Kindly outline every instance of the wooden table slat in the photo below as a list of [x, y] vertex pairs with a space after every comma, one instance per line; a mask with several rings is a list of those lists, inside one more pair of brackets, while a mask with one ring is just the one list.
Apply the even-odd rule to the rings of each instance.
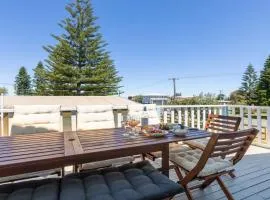
[[58, 147], [56, 148], [39, 149], [34, 149], [22, 152], [23, 151], [7, 152], [6, 152], [2, 154], [1, 152], [0, 156], [0, 161], [1, 159], [1, 158], [8, 157], [12, 157], [26, 155], [32, 154], [47, 153], [51, 152], [52, 153], [59, 152], [63, 152], [63, 147]]
[[64, 134], [64, 140], [65, 152], [65, 156], [67, 156], [77, 154], [83, 153], [83, 149], [80, 143], [78, 136], [77, 136], [76, 132], [68, 132]]

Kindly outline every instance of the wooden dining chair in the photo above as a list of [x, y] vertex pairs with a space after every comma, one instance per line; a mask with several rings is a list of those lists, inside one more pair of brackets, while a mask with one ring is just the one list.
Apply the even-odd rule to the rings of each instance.
[[[227, 174], [233, 171], [234, 165], [238, 163], [242, 159], [258, 132], [258, 130], [254, 128], [249, 129], [235, 132], [229, 134], [225, 133], [213, 133], [206, 147], [203, 151], [199, 149], [193, 149], [185, 152], [177, 153], [170, 154], [170, 161], [174, 164], [174, 168], [177, 175], [180, 183], [184, 188], [187, 195], [188, 199], [192, 200], [191, 191], [193, 189], [199, 188], [203, 189], [210, 185], [213, 181], [217, 181], [224, 193], [229, 200], [233, 200], [233, 197], [221, 179], [220, 176]], [[201, 180], [205, 181], [202, 184], [193, 186], [194, 187], [188, 187], [188, 183], [195, 180]], [[230, 156], [230, 159], [225, 158], [223, 157]]]
[[[208, 116], [207, 122], [206, 120], [205, 130], [211, 133], [213, 132], [220, 133], [230, 132], [237, 131], [239, 127], [241, 121], [241, 117], [229, 116], [210, 114]], [[176, 144], [174, 143], [170, 144], [170, 151], [171, 153], [175, 153], [181, 151], [190, 150], [190, 148], [198, 148], [202, 150], [204, 149], [207, 144], [209, 140], [209, 138], [204, 138], [200, 139], [197, 139], [185, 141], [184, 140], [183, 144]], [[161, 156], [161, 152], [150, 152], [152, 153], [147, 153], [142, 156], [144, 160], [145, 158], [146, 157], [154, 162], [156, 158], [162, 157]], [[231, 174], [232, 178], [233, 177], [235, 175]]]
[[[241, 121], [241, 117], [233, 116], [228, 116], [212, 114], [209, 114], [207, 121], [206, 120], [205, 130], [211, 133], [228, 133], [239, 130], [238, 129]], [[201, 138], [203, 139], [199, 139], [186, 141], [183, 143], [193, 148], [198, 148], [202, 150], [205, 148], [209, 140], [209, 138]]]

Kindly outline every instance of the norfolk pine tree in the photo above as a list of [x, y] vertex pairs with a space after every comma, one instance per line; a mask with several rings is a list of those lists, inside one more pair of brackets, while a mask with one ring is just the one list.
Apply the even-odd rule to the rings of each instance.
[[32, 94], [31, 89], [31, 78], [27, 71], [25, 67], [21, 67], [19, 70], [19, 72], [16, 77], [15, 80], [15, 91], [16, 95], [30, 95]]
[[257, 74], [254, 68], [251, 64], [249, 64], [246, 69], [246, 70], [243, 75], [242, 80], [242, 85], [240, 89], [240, 90], [243, 95], [245, 99], [245, 103], [249, 105], [254, 104], [256, 104], [257, 100], [256, 92], [257, 86], [258, 81]]
[[46, 95], [47, 83], [46, 76], [46, 72], [42, 62], [40, 61], [37, 65], [33, 70], [34, 71], [33, 84], [34, 92], [33, 90], [34, 95], [39, 95], [37, 96]]
[[49, 85], [49, 93], [52, 95], [109, 95], [117, 93], [121, 79], [118, 74], [113, 62], [110, 58], [109, 53], [105, 50], [106, 44], [102, 39], [102, 35], [98, 32], [100, 27], [95, 24], [97, 18], [93, 16], [93, 11], [89, 0], [76, 0], [75, 2], [67, 5], [66, 9], [70, 16], [60, 23], [60, 27], [64, 29], [64, 33], [58, 36], [54, 35], [53, 36], [57, 41], [57, 45], [44, 47], [49, 54], [48, 56], [46, 68]]
[[8, 91], [6, 87], [0, 87], [0, 94], [6, 95], [7, 93], [8, 95]]
[[270, 56], [266, 59], [263, 70], [261, 72], [258, 84], [257, 91], [258, 100], [258, 104], [262, 106], [270, 106]]

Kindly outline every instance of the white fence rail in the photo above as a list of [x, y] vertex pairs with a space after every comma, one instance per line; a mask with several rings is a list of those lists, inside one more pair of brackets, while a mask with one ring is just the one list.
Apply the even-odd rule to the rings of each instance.
[[[261, 146], [270, 147], [270, 107], [262, 106], [253, 106], [231, 105], [164, 105], [160, 106], [157, 106], [160, 116], [161, 121], [165, 123], [180, 123], [195, 128], [204, 129], [206, 120], [209, 113], [213, 113], [231, 116], [239, 116], [242, 118], [240, 126], [240, 129], [244, 129], [254, 127], [258, 129], [259, 133], [257, 138], [256, 143]], [[3, 134], [4, 130], [4, 113], [12, 113], [14, 109], [3, 109], [3, 97], [1, 97], [0, 102], [0, 115], [1, 119], [0, 128], [1, 132], [0, 136], [9, 134]], [[72, 113], [70, 118], [71, 124], [71, 129], [75, 131], [76, 121], [76, 116], [73, 112], [76, 111], [75, 108], [68, 108], [62, 107], [61, 111], [66, 112], [70, 112]], [[116, 115], [118, 127], [122, 117], [121, 114]], [[117, 110], [125, 109], [127, 108], [117, 108]], [[8, 116], [8, 120], [10, 119]]]
[[192, 127], [202, 129], [205, 127], [205, 122], [207, 118], [208, 114], [212, 113], [217, 114], [232, 116], [240, 116], [242, 120], [241, 119], [240, 129], [244, 129], [254, 127], [259, 130], [258, 136], [255, 142], [261, 146], [270, 147], [270, 107], [262, 106], [254, 106], [232, 105], [164, 105], [162, 106], [158, 106], [158, 108], [162, 122], [180, 123]]

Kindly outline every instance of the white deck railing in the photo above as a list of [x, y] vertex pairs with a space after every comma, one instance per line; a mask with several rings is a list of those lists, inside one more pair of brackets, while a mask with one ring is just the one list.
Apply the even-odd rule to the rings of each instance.
[[[231, 116], [239, 116], [242, 118], [240, 126], [240, 129], [243, 129], [253, 127], [257, 128], [259, 132], [258, 136], [255, 142], [259, 145], [266, 147], [270, 147], [270, 107], [262, 106], [254, 106], [232, 105], [165, 105], [161, 106], [157, 106], [161, 121], [165, 123], [180, 123], [195, 128], [204, 129], [207, 117], [210, 113], [226, 115]], [[13, 109], [3, 109], [2, 104], [4, 102], [0, 102], [0, 112], [1, 116], [0, 131], [0, 135], [3, 135], [4, 129], [4, 113], [13, 113]], [[76, 121], [76, 115], [72, 113], [71, 118], [71, 129], [75, 131]], [[121, 126], [121, 122], [122, 114], [118, 113], [116, 116], [117, 120], [117, 126]], [[70, 112], [76, 111], [76, 108], [68, 108], [62, 107], [61, 111], [65, 111]], [[125, 107], [117, 107], [116, 110], [128, 109]], [[1, 97], [0, 101], [4, 100]]]
[[242, 118], [240, 126], [240, 129], [255, 127], [259, 130], [258, 136], [255, 142], [261, 146], [270, 147], [270, 107], [262, 106], [254, 106], [232, 105], [165, 105], [161, 106], [158, 106], [159, 114], [160, 112], [161, 121], [165, 123], [180, 123], [192, 127], [202, 129], [205, 127], [205, 122], [207, 118], [208, 114], [212, 113], [217, 114], [232, 116], [239, 116]]

